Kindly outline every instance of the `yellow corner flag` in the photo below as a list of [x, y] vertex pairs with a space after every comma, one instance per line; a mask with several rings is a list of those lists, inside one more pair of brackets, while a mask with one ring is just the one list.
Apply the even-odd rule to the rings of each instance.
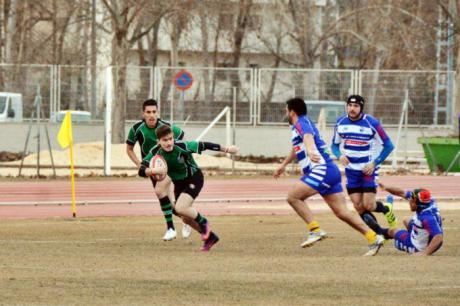
[[70, 167], [71, 185], [72, 207], [72, 214], [75, 219], [76, 215], [76, 209], [75, 190], [74, 169], [73, 146], [72, 123], [71, 112], [67, 111], [64, 119], [60, 128], [57, 138], [58, 142], [63, 149], [69, 147], [70, 155]]
[[64, 119], [61, 126], [58, 134], [57, 139], [60, 145], [63, 149], [69, 147], [73, 141], [72, 134], [71, 111], [67, 111]]

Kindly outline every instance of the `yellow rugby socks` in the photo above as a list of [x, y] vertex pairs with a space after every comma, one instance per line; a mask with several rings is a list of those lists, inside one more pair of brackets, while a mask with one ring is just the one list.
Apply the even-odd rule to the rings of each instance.
[[367, 239], [368, 243], [368, 244], [372, 244], [376, 241], [377, 235], [373, 230], [369, 230], [369, 231], [365, 233], [365, 238]]
[[313, 221], [307, 224], [307, 225], [309, 232], [318, 232], [320, 231], [320, 227], [318, 222], [317, 221]]

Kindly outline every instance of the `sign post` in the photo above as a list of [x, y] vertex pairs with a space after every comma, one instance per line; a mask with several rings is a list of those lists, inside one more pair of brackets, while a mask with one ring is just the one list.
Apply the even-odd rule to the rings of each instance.
[[[178, 115], [178, 120], [183, 121], [185, 117], [184, 115], [185, 113], [185, 108], [184, 99], [185, 91], [192, 87], [193, 83], [193, 77], [191, 73], [185, 70], [182, 70], [175, 74], [174, 79], [174, 84], [175, 86], [180, 92], [178, 111], [179, 117]], [[171, 106], [171, 119], [173, 116], [173, 109]]]

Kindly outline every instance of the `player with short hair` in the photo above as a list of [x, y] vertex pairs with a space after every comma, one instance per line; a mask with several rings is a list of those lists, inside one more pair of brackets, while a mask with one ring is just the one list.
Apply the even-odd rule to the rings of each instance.
[[[392, 210], [392, 205], [375, 201], [376, 190], [378, 177], [379, 165], [384, 161], [394, 148], [393, 144], [378, 120], [368, 114], [364, 114], [364, 106], [365, 102], [363, 97], [359, 95], [350, 95], [347, 100], [347, 113], [338, 118], [335, 126], [331, 149], [334, 154], [345, 167], [346, 182], [347, 192], [357, 211], [369, 227], [379, 234], [383, 234], [382, 229], [378, 224], [376, 218], [371, 212], [375, 211], [384, 214], [385, 218], [391, 227], [397, 227], [397, 221]], [[380, 151], [377, 146], [384, 146]], [[342, 151], [339, 147], [343, 143]]]
[[[157, 100], [149, 99], [143, 102], [142, 111], [142, 120], [137, 122], [130, 128], [126, 143], [126, 152], [138, 169], [140, 167], [141, 163], [134, 151], [134, 147], [137, 141], [139, 143], [142, 160], [153, 147], [157, 145], [158, 140], [155, 133], [156, 129], [162, 126], [171, 126], [175, 139], [182, 140], [185, 132], [178, 127], [167, 122], [159, 118], [158, 105]], [[152, 183], [157, 197], [158, 197], [160, 204], [166, 223], [167, 229], [163, 237], [163, 240], [168, 241], [175, 239], [177, 234], [174, 225], [172, 216], [174, 212], [172, 203], [174, 199], [172, 193], [168, 192], [164, 192], [162, 186], [157, 186], [157, 182], [152, 179]], [[191, 230], [189, 226], [184, 223], [182, 231], [182, 237], [187, 238], [191, 235]]]
[[181, 216], [185, 217], [184, 221], [190, 225], [201, 234], [201, 238], [204, 243], [201, 249], [203, 251], [209, 251], [212, 246], [219, 241], [218, 236], [211, 230], [209, 221], [192, 206], [194, 201], [198, 196], [203, 186], [204, 180], [203, 174], [193, 158], [193, 153], [201, 154], [202, 151], [207, 150], [218, 151], [233, 154], [238, 153], [238, 148], [234, 146], [225, 147], [219, 144], [209, 142], [187, 141], [179, 141], [174, 139], [174, 135], [172, 129], [165, 125], [158, 128], [156, 132], [158, 140], [158, 145], [153, 148], [143, 160], [139, 169], [139, 175], [143, 177], [150, 177], [160, 174], [165, 174], [165, 169], [151, 169], [149, 166], [150, 161], [155, 155], [159, 155], [163, 157], [167, 165], [167, 176], [163, 181], [174, 183], [174, 192], [176, 200], [175, 207], [176, 212]]
[[[443, 241], [443, 236], [442, 219], [435, 201], [431, 196], [430, 192], [426, 189], [418, 188], [411, 191], [405, 191], [398, 187], [386, 186], [379, 182], [380, 187], [391, 194], [401, 197], [409, 201], [410, 210], [416, 212], [412, 218], [407, 218], [403, 220], [406, 229], [389, 228], [384, 230], [387, 236], [394, 239], [394, 245], [399, 250], [416, 255], [431, 255], [441, 248]], [[386, 200], [391, 203], [393, 202], [393, 197], [389, 195]]]
[[287, 201], [306, 224], [309, 232], [308, 239], [300, 245], [306, 247], [326, 237], [326, 233], [322, 230], [308, 206], [304, 201], [315, 194], [319, 193], [337, 217], [364, 235], [368, 241], [369, 251], [364, 255], [369, 256], [375, 255], [383, 244], [384, 238], [378, 235], [372, 230], [356, 215], [347, 209], [346, 203], [341, 184], [341, 175], [339, 169], [333, 162], [326, 151], [326, 145], [314, 123], [309, 119], [305, 102], [300, 98], [294, 98], [286, 101], [286, 115], [291, 126], [292, 140], [293, 147], [283, 162], [278, 166], [273, 175], [276, 179], [285, 171], [285, 167], [296, 158], [300, 164], [303, 174], [300, 181], [296, 182], [292, 189], [288, 194]]

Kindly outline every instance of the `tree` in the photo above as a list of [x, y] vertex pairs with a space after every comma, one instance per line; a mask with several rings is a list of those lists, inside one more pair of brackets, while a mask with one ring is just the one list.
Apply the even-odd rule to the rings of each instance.
[[125, 133], [124, 129], [126, 113], [127, 90], [126, 85], [126, 70], [129, 60], [129, 51], [136, 42], [153, 29], [157, 21], [155, 19], [145, 26], [142, 31], [135, 31], [138, 22], [142, 20], [141, 15], [145, 14], [149, 15], [150, 11], [145, 9], [148, 5], [150, 1], [146, 0], [141, 1], [119, 0], [102, 0], [103, 5], [109, 12], [111, 24], [112, 35], [112, 64], [115, 68], [115, 84], [114, 88], [115, 92], [115, 102], [113, 107], [112, 122], [112, 143], [123, 143], [125, 140]]

